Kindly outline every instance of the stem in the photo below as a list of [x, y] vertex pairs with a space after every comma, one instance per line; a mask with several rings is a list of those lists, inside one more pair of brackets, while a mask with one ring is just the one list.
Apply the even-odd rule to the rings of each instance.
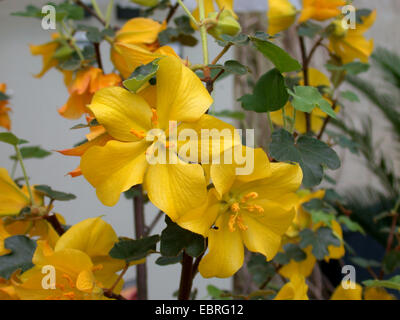
[[103, 15], [98, 5], [96, 0], [91, 0], [92, 5], [97, 15], [102, 19], [104, 19]]
[[182, 8], [192, 21], [197, 27], [199, 24], [195, 17], [191, 14], [190, 10], [186, 7], [182, 0], [177, 0], [177, 1]]
[[113, 292], [115, 288], [121, 280], [127, 271], [129, 267], [129, 264], [126, 264], [124, 268], [121, 272], [120, 274], [112, 286], [113, 287], [110, 287], [107, 291], [111, 292], [109, 293], [113, 293]]
[[11, 177], [13, 180], [16, 172], [16, 171], [18, 163], [18, 160], [15, 160], [13, 164], [13, 166], [11, 172]]
[[267, 117], [269, 125], [271, 135], [274, 131], [274, 129], [272, 120], [270, 114], [270, 112], [267, 112]]
[[185, 251], [183, 251], [182, 268], [179, 291], [178, 300], [189, 300], [191, 291], [192, 283], [192, 272], [193, 258], [188, 255]]
[[110, 24], [111, 16], [114, 4], [114, 0], [109, 0], [109, 2], [107, 8], [105, 22], [106, 20], [105, 28], [108, 28]]
[[219, 58], [222, 58], [225, 53], [228, 52], [228, 51], [232, 45], [230, 42], [229, 44], [222, 49], [222, 50], [212, 62], [211, 64], [214, 65], [221, 59]]
[[[325, 130], [331, 119], [332, 118], [328, 115], [324, 120], [323, 124], [319, 133], [317, 137], [318, 140], [322, 140], [321, 139]], [[336, 100], [334, 101], [333, 102], [332, 108], [335, 112], [337, 101], [336, 103]]]
[[100, 47], [100, 43], [94, 43], [94, 48], [95, 50], [97, 63], [99, 68], [103, 70], [103, 72], [104, 72], [101, 56]]
[[[302, 68], [304, 85], [306, 86], [310, 85], [309, 84], [308, 67], [309, 63], [306, 52], [306, 48], [304, 38], [300, 36], [299, 39], [300, 43], [301, 55], [303, 64]], [[311, 116], [309, 113], [305, 113], [306, 125], [306, 132], [310, 132], [312, 127], [311, 124]]]
[[164, 212], [160, 211], [159, 212], [157, 215], [148, 227], [145, 228], [145, 236], [148, 236], [153, 229], [157, 224], [159, 220], [160, 220], [163, 215], [163, 213]]
[[176, 12], [179, 7], [179, 2], [178, 2], [173, 6], [171, 6], [168, 14], [166, 18], [166, 23], [168, 24], [169, 22], [172, 18]]
[[64, 229], [58, 220], [55, 214], [50, 215], [52, 216], [48, 215], [44, 216], [44, 219], [48, 221], [52, 226], [58, 234], [59, 235], [61, 236], [65, 231]]
[[[133, 188], [140, 194], [135, 196], [133, 200], [134, 202], [134, 212], [135, 230], [135, 235], [137, 240], [145, 236], [144, 206], [142, 186], [138, 185]], [[144, 263], [136, 266], [136, 275], [138, 296], [138, 300], [148, 300], [147, 275], [147, 270], [146, 263]]]
[[105, 20], [101, 17], [96, 14], [92, 9], [80, 0], [74, 0], [75, 3], [81, 7], [102, 24], [105, 26], [106, 24]]
[[295, 128], [296, 124], [297, 110], [293, 108], [294, 109], [294, 113], [293, 115], [291, 129], [290, 131], [293, 135]]
[[24, 177], [26, 185], [30, 199], [31, 204], [34, 205], [34, 199], [31, 188], [29, 183], [29, 179], [23, 162], [23, 158], [19, 148], [16, 144], [16, 146], [14, 146], [16, 153], [17, 158], [20, 164]]
[[205, 18], [205, 11], [204, 0], [199, 0], [199, 8], [200, 24], [200, 28], [201, 40], [203, 52], [203, 64], [207, 66], [209, 63], [208, 50], [207, 33], [206, 26], [202, 23]]
[[284, 129], [287, 130], [287, 125], [286, 112], [284, 106], [282, 109], [282, 116]]
[[80, 49], [76, 44], [75, 39], [71, 39], [71, 44], [73, 48], [74, 48], [78, 55], [81, 61], [84, 61], [85, 59]]

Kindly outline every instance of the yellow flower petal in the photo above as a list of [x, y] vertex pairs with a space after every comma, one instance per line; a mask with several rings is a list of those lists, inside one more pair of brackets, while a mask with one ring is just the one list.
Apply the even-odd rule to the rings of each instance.
[[355, 284], [355, 288], [353, 290], [352, 288], [346, 289], [340, 284], [335, 290], [332, 295], [330, 299], [331, 300], [362, 300], [362, 289], [361, 285], [357, 284]]
[[191, 209], [201, 206], [206, 201], [207, 195], [207, 190], [204, 172], [200, 164], [188, 164], [180, 161], [176, 164], [162, 164], [150, 165], [146, 174], [144, 186], [148, 193], [149, 198], [153, 204], [163, 211], [174, 221]]
[[96, 189], [97, 196], [104, 205], [113, 206], [118, 202], [120, 194], [135, 185], [142, 183], [144, 174], [148, 164], [146, 160], [145, 151], [149, 144], [145, 141], [127, 143], [111, 140], [103, 147], [95, 146], [91, 148], [82, 156], [80, 166], [85, 177]]
[[268, 4], [269, 8], [267, 13], [268, 19], [268, 34], [273, 35], [287, 29], [295, 22], [296, 16], [296, 7], [288, 0], [268, 0]]
[[305, 281], [305, 278], [301, 276], [297, 275], [296, 275], [291, 278], [289, 282], [284, 285], [280, 290], [274, 299], [275, 300], [309, 300], [308, 296], [307, 295], [308, 287]]
[[14, 182], [8, 174], [7, 170], [4, 168], [0, 168], [0, 216], [5, 215], [15, 215], [19, 214], [20, 210], [29, 205], [30, 203], [29, 199]]
[[220, 215], [215, 224], [217, 229], [213, 229], [209, 232], [208, 243], [208, 252], [201, 261], [199, 267], [199, 271], [202, 276], [206, 278], [216, 277], [221, 278], [226, 278], [231, 276], [239, 270], [243, 264], [244, 258], [244, 248], [239, 228], [232, 232], [230, 231], [228, 226], [229, 218], [229, 214], [225, 213]]
[[136, 141], [139, 139], [129, 131], [132, 129], [146, 131], [151, 129], [151, 120], [152, 114], [151, 109], [143, 98], [120, 87], [110, 87], [99, 90], [94, 96], [89, 108], [92, 111], [99, 123], [103, 125], [111, 136], [122, 141]]
[[160, 128], [164, 129], [168, 128], [168, 120], [193, 122], [198, 120], [205, 113], [212, 103], [213, 100], [197, 75], [181, 63], [179, 59], [172, 57], [165, 57], [158, 62], [160, 67], [157, 76], [157, 112], [160, 124]]

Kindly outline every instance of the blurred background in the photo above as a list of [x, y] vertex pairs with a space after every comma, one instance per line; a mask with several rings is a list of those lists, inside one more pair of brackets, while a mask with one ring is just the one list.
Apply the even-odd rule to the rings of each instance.
[[[0, 82], [6, 82], [11, 98], [13, 132], [19, 137], [30, 141], [31, 145], [39, 145], [48, 150], [58, 150], [71, 147], [82, 139], [82, 133], [78, 130], [69, 130], [75, 123], [59, 116], [57, 109], [63, 105], [69, 96], [63, 83], [61, 74], [53, 69], [39, 80], [32, 77], [41, 69], [41, 58], [31, 56], [28, 44], [41, 44], [49, 41], [51, 31], [42, 30], [40, 20], [13, 17], [10, 13], [23, 10], [27, 4], [41, 5], [49, 2], [38, 0], [0, 0]], [[65, 174], [77, 166], [78, 160], [72, 157], [67, 157], [55, 153], [43, 161], [35, 160], [26, 161], [27, 170], [33, 183], [51, 185], [54, 189], [77, 194], [77, 200], [63, 203], [58, 201], [56, 210], [66, 218], [68, 224], [73, 224], [90, 217], [101, 216], [114, 227], [118, 235], [132, 237], [134, 228], [132, 202], [122, 196], [120, 202], [113, 208], [103, 206], [96, 197], [94, 189], [81, 177], [73, 179]], [[377, 9], [377, 20], [371, 30], [366, 34], [367, 38], [374, 38], [376, 47], [383, 47], [400, 53], [400, 22], [397, 17], [400, 10], [400, 0], [355, 0], [356, 7]], [[343, 149], [337, 149], [343, 164], [340, 169], [329, 174], [337, 181], [336, 190], [340, 193], [345, 193], [358, 187], [373, 186], [380, 190], [385, 191], [378, 178], [364, 164], [365, 160]], [[372, 103], [360, 94], [361, 102], [347, 104], [345, 114], [353, 120], [356, 127], [360, 128], [362, 115], [368, 115], [372, 118], [373, 134], [373, 143], [379, 146], [383, 153], [394, 159], [399, 159], [387, 121]], [[149, 299], [173, 298], [173, 292], [178, 288], [180, 267], [176, 265], [165, 267], [158, 267], [154, 262], [155, 258], [150, 257], [148, 265], [149, 271]], [[239, 15], [244, 31], [266, 31], [266, 20], [267, 0], [235, 0], [235, 10]], [[235, 101], [246, 92], [246, 84], [231, 76], [218, 82], [213, 94], [214, 102], [213, 110], [239, 109], [240, 105]], [[199, 290], [198, 299], [206, 296], [206, 285], [211, 284], [223, 289], [230, 289], [232, 280], [206, 279], [197, 276], [194, 285]], [[377, 70], [373, 68], [363, 76], [374, 88], [388, 90]], [[182, 57], [190, 57], [191, 63], [200, 63], [202, 58], [200, 47], [182, 49], [175, 47]], [[12, 163], [8, 157], [14, 153], [11, 147], [0, 143], [0, 166], [11, 170]], [[285, 34], [282, 44], [289, 52], [298, 57], [296, 38], [291, 38], [289, 29]], [[242, 52], [238, 49], [230, 51], [225, 60], [235, 58], [245, 62], [250, 59], [257, 59], [255, 53]], [[101, 49], [106, 72], [112, 72], [112, 66], [109, 60], [109, 44], [103, 43]], [[254, 124], [257, 133], [262, 135], [267, 120], [257, 115]], [[146, 219], [149, 223], [156, 215], [158, 210], [149, 204], [146, 210]], [[210, 37], [210, 57], [215, 56], [221, 49]], [[124, 279], [134, 281], [135, 271], [132, 267]], [[260, 64], [257, 73], [261, 74], [268, 70], [268, 65]], [[125, 22], [114, 15], [112, 25], [121, 25]], [[115, 1], [122, 7], [132, 7], [126, 0]], [[184, 0], [190, 9], [195, 8], [195, 0]], [[154, 232], [161, 232], [165, 223], [161, 220]], [[400, 162], [393, 161], [394, 170], [399, 172]], [[160, 20], [164, 18], [165, 12], [160, 12], [154, 17]], [[104, 7], [109, 1], [98, 0], [99, 4]], [[314, 67], [318, 67], [318, 62], [324, 59], [317, 57]], [[298, 7], [300, 1], [291, 1]], [[91, 25], [97, 23], [89, 19]], [[399, 91], [389, 93], [397, 95]]]

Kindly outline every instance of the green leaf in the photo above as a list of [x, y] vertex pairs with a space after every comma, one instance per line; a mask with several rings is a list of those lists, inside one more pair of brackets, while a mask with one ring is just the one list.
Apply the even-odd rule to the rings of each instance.
[[54, 58], [58, 60], [62, 60], [66, 59], [72, 55], [75, 51], [75, 50], [68, 45], [66, 44], [67, 45], [63, 45], [57, 49], [53, 55], [53, 59]]
[[182, 254], [179, 255], [175, 257], [166, 257], [162, 256], [158, 258], [155, 262], [158, 265], [162, 266], [174, 264], [178, 263], [182, 261]]
[[360, 102], [360, 100], [357, 94], [351, 91], [347, 90], [340, 93], [341, 97], [351, 102]]
[[355, 75], [368, 71], [370, 66], [369, 64], [360, 62], [353, 62], [340, 66], [339, 66], [331, 64], [327, 64], [325, 65], [328, 70], [333, 71], [345, 71], [349, 74], [351, 75]]
[[42, 18], [42, 14], [41, 9], [37, 7], [32, 5], [28, 5], [27, 7], [26, 5], [25, 11], [20, 11], [11, 13], [12, 16], [28, 17], [37, 18]]
[[228, 45], [243, 46], [247, 45], [248, 41], [249, 43], [249, 38], [248, 36], [244, 34], [240, 34], [233, 36], [228, 35], [226, 34], [222, 34], [221, 36], [222, 40], [217, 40], [217, 42], [220, 46], [224, 47]]
[[395, 289], [400, 291], [400, 275], [397, 275], [397, 276], [390, 278], [392, 279], [384, 280], [369, 280], [363, 281], [363, 283], [365, 286], [372, 287], [382, 287], [390, 289]]
[[249, 72], [249, 69], [245, 66], [239, 62], [235, 60], [229, 60], [224, 63], [224, 70], [227, 72], [239, 75], [243, 75]]
[[199, 41], [192, 35], [195, 31], [191, 26], [189, 17], [185, 15], [173, 19], [176, 27], [169, 27], [162, 31], [159, 35], [159, 41], [160, 45], [165, 45], [169, 43], [178, 42], [186, 46], [195, 46]]
[[290, 244], [286, 244], [283, 248], [285, 252], [280, 252], [275, 256], [274, 261], [280, 264], [284, 265], [288, 264], [291, 260], [298, 262], [302, 261], [306, 259], [306, 254], [297, 244], [289, 243]]
[[222, 290], [218, 288], [213, 285], [208, 285], [207, 288], [208, 295], [213, 299], [218, 300], [229, 300], [232, 298], [223, 296], [225, 292]]
[[336, 132], [328, 131], [327, 130], [327, 134], [328, 134], [330, 138], [332, 138], [334, 142], [343, 148], [347, 148], [348, 150], [354, 154], [359, 154], [360, 144], [359, 144], [345, 135]]
[[84, 17], [84, 9], [81, 7], [77, 5], [70, 3], [66, 1], [66, 2], [60, 4], [55, 6], [56, 10], [56, 20], [59, 21], [63, 20], [65, 17], [65, 19], [78, 20], [82, 20]]
[[210, 115], [212, 115], [216, 117], [223, 117], [230, 118], [238, 120], [243, 120], [245, 119], [245, 115], [243, 112], [237, 111], [226, 110], [222, 110], [222, 111], [209, 112]]
[[255, 46], [258, 51], [259, 51], [274, 64], [277, 69], [282, 73], [286, 72], [297, 71], [301, 69], [301, 65], [298, 61], [293, 58], [285, 51], [276, 45], [269, 41], [260, 39], [261, 38], [249, 37]]
[[301, 239], [299, 244], [300, 248], [304, 249], [310, 245], [312, 246], [312, 254], [319, 260], [323, 260], [325, 256], [329, 255], [328, 246], [332, 245], [336, 247], [340, 246], [341, 244], [340, 240], [336, 237], [330, 228], [326, 227], [321, 227], [314, 232], [310, 229], [305, 229], [300, 232]]
[[84, 25], [78, 25], [77, 29], [86, 32], [86, 36], [88, 40], [89, 41], [93, 43], [99, 43], [102, 41], [103, 37], [103, 33], [96, 27]]
[[272, 141], [270, 145], [270, 153], [272, 157], [279, 161], [286, 161], [297, 162], [301, 166], [303, 173], [303, 185], [306, 187], [311, 187], [317, 185], [322, 181], [323, 175], [323, 167], [324, 165], [333, 170], [340, 168], [340, 160], [335, 151], [326, 144], [310, 136], [305, 135], [300, 137], [295, 145], [293, 136], [287, 131], [283, 129], [278, 129], [272, 135]]
[[28, 141], [21, 139], [20, 139], [10, 132], [3, 132], [1, 133], [0, 134], [0, 142], [2, 142], [15, 146], [23, 144], [28, 143]]
[[371, 15], [372, 11], [371, 9], [364, 8], [362, 9], [357, 9], [356, 12], [356, 23], [358, 24], [362, 24], [364, 22], [363, 20]]
[[9, 100], [10, 98], [9, 96], [4, 93], [0, 91], [0, 101], [2, 101]]
[[114, 246], [109, 253], [112, 258], [124, 260], [129, 263], [130, 262], [142, 259], [146, 257], [150, 254], [156, 252], [156, 246], [160, 239], [160, 235], [154, 235], [149, 237], [143, 238], [137, 240], [129, 239], [120, 239]]
[[383, 260], [384, 272], [387, 274], [393, 273], [396, 269], [400, 267], [400, 252], [398, 251], [390, 251], [390, 252], [386, 254]]
[[302, 23], [297, 30], [298, 35], [303, 37], [307, 37], [312, 39], [323, 30], [323, 27], [318, 24], [309, 21]]
[[349, 218], [350, 217], [345, 216], [341, 216], [338, 218], [338, 222], [339, 222], [347, 227], [350, 231], [355, 232], [359, 232], [364, 235], [366, 234], [364, 230], [361, 225], [354, 221]]
[[153, 78], [156, 74], [159, 68], [158, 61], [159, 63], [160, 58], [158, 58], [145, 65], [142, 65], [136, 68], [129, 78], [124, 81], [123, 80], [123, 85], [129, 90], [135, 93], [139, 89], [148, 81]]
[[182, 228], [175, 223], [171, 221], [167, 216], [166, 219], [167, 227], [163, 230], [161, 234], [161, 238], [160, 251], [162, 255], [168, 257], [177, 256], [184, 250], [189, 255], [193, 257], [197, 257], [204, 252], [205, 248], [205, 239], [201, 235], [193, 233], [187, 230]]
[[330, 226], [332, 225], [332, 221], [335, 219], [336, 211], [334, 208], [324, 201], [320, 199], [312, 199], [308, 202], [303, 204], [302, 206], [305, 210], [311, 214], [311, 216], [313, 223], [323, 222], [326, 225]]
[[[39, 146], [29, 146], [27, 147], [21, 147], [20, 150], [21, 154], [23, 159], [33, 159], [31, 158], [41, 159], [51, 155], [51, 152], [48, 151], [43, 149]], [[10, 155], [10, 159], [15, 160], [17, 160], [17, 156], [15, 155], [11, 156]]]
[[52, 188], [46, 185], [38, 185], [34, 187], [36, 191], [38, 191], [42, 193], [51, 199], [61, 201], [67, 201], [71, 200], [76, 199], [76, 196], [70, 193], [66, 193], [58, 191], [53, 190]]
[[357, 265], [363, 268], [377, 268], [381, 266], [381, 263], [375, 260], [371, 260], [365, 259], [361, 257], [351, 257], [350, 260]]
[[249, 271], [252, 276], [253, 280], [256, 284], [261, 285], [268, 278], [272, 278], [275, 274], [276, 272], [274, 267], [272, 263], [271, 262], [267, 262], [265, 256], [258, 254], [252, 254], [249, 261], [247, 265]]
[[336, 114], [332, 108], [330, 103], [325, 99], [323, 97], [319, 91], [316, 87], [308, 86], [294, 86], [294, 93], [292, 90], [288, 89], [289, 94], [293, 96], [292, 104], [294, 108], [300, 111], [309, 113], [316, 107], [320, 108], [323, 111], [335, 119], [337, 117]]
[[281, 109], [285, 105], [288, 100], [289, 96], [285, 85], [285, 81], [282, 75], [278, 70], [274, 68], [263, 75], [257, 82], [253, 90], [253, 94], [248, 94], [243, 96], [238, 100], [242, 102], [242, 106], [245, 110], [249, 110], [254, 111], [259, 113], [275, 111]]
[[4, 240], [4, 248], [11, 250], [11, 253], [1, 256], [0, 257], [0, 278], [9, 279], [14, 271], [21, 269], [23, 273], [28, 270], [34, 266], [32, 262], [32, 258], [36, 247], [36, 242], [23, 235], [18, 235], [9, 237]]

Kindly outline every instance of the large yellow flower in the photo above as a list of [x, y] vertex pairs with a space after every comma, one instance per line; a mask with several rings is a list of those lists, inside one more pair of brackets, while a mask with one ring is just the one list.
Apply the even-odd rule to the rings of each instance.
[[[107, 255], [118, 239], [111, 226], [99, 218], [92, 218], [83, 221], [70, 228], [57, 242], [54, 249], [45, 241], [38, 241], [38, 245], [33, 257], [34, 267], [19, 276], [14, 274], [12, 281], [18, 295], [22, 300], [42, 300], [46, 299], [53, 300], [83, 300], [104, 299], [103, 292], [114, 284], [118, 277], [115, 273], [125, 265], [124, 261], [111, 258]], [[43, 277], [42, 268], [49, 265], [55, 267], [56, 289], [43, 289], [42, 285]], [[122, 282], [116, 286], [115, 293], [119, 293], [122, 287]]]
[[305, 281], [305, 278], [301, 276], [297, 275], [294, 275], [290, 280], [290, 281], [285, 284], [280, 290], [274, 299], [275, 300], [309, 300], [307, 293], [308, 289], [308, 286]]
[[345, 30], [342, 25], [342, 20], [337, 20], [333, 22], [334, 31], [330, 37], [329, 50], [331, 51], [341, 58], [343, 63], [349, 63], [357, 59], [363, 62], [367, 62], [374, 49], [374, 39], [367, 40], [364, 36], [364, 33], [374, 24], [376, 17], [376, 9], [367, 17], [362, 17], [363, 21], [361, 24], [357, 24], [355, 29], [349, 29]]
[[246, 175], [236, 175], [231, 165], [211, 165], [211, 178], [215, 187], [209, 191], [208, 200], [204, 205], [186, 214], [176, 221], [182, 227], [203, 235], [208, 238], [208, 253], [200, 262], [199, 271], [203, 277], [229, 277], [239, 270], [243, 263], [245, 245], [249, 251], [262, 253], [270, 261], [276, 254], [280, 246], [282, 236], [293, 220], [296, 197], [295, 192], [301, 184], [302, 174], [300, 166], [280, 163], [269, 163], [267, 155], [260, 149], [253, 150], [248, 148], [247, 152], [254, 152], [255, 163], [253, 173]]
[[[8, 102], [7, 100], [0, 100], [0, 127], [3, 127], [10, 131], [11, 127], [11, 121], [9, 116], [9, 112], [12, 110], [8, 107], [7, 108]], [[5, 95], [7, 88], [7, 87], [5, 83], [0, 83], [0, 92], [4, 93]]]
[[267, 13], [268, 21], [268, 34], [274, 35], [289, 28], [295, 21], [296, 17], [297, 11], [296, 7], [288, 0], [268, 0], [269, 9]]
[[322, 21], [335, 17], [341, 14], [341, 10], [338, 7], [345, 5], [347, 1], [341, 0], [303, 0], [303, 8], [299, 19], [299, 23], [312, 19]]
[[341, 284], [336, 288], [332, 295], [330, 299], [333, 300], [362, 300], [362, 286], [356, 283], [354, 283], [354, 288], [349, 288], [345, 289]]
[[121, 82], [121, 78], [116, 74], [113, 73], [105, 75], [101, 69], [93, 67], [88, 68], [77, 72], [76, 77], [72, 82], [68, 89], [70, 96], [66, 104], [58, 110], [63, 117], [70, 119], [79, 119], [83, 114], [88, 113], [87, 104], [89, 104], [95, 92], [103, 88], [117, 85]]
[[19, 300], [19, 298], [16, 293], [15, 290], [15, 289], [11, 284], [9, 280], [6, 280], [2, 278], [0, 278], [0, 300]]
[[[96, 189], [99, 198], [103, 204], [111, 206], [117, 203], [121, 192], [125, 191], [134, 185], [144, 183], [149, 197], [154, 204], [170, 216], [173, 221], [177, 218], [178, 213], [197, 206], [203, 202], [206, 196], [206, 183], [202, 167], [198, 164], [190, 164], [178, 159], [174, 150], [177, 146], [168, 144], [166, 140], [169, 136], [169, 121], [186, 122], [193, 122], [198, 121], [212, 103], [212, 99], [198, 77], [189, 69], [183, 65], [179, 59], [171, 57], [166, 57], [160, 60], [157, 75], [157, 109], [152, 109], [142, 97], [119, 87], [105, 88], [96, 93], [89, 108], [99, 122], [115, 140], [110, 141], [103, 147], [95, 146], [87, 150], [82, 157], [80, 166], [85, 177]], [[167, 164], [151, 163], [145, 158], [155, 156], [157, 151], [164, 154], [169, 153]], [[172, 152], [168, 152], [171, 147]]]
[[177, 56], [173, 49], [168, 46], [160, 46], [158, 42], [158, 34], [166, 28], [166, 23], [159, 24], [159, 22], [146, 18], [135, 18], [128, 21], [118, 32], [114, 40], [111, 51], [111, 59], [114, 65], [124, 78], [128, 78], [135, 69], [139, 66], [150, 62], [159, 57], [166, 55], [173, 56]]
[[[318, 70], [313, 68], [309, 68], [309, 85], [316, 87], [323, 86], [332, 87], [328, 77], [324, 74]], [[310, 112], [311, 126], [311, 130], [314, 132], [319, 132], [323, 126], [324, 120], [328, 115], [319, 108], [315, 108]], [[296, 111], [296, 115], [295, 130], [302, 134], [306, 132], [306, 117], [305, 113], [300, 111]], [[277, 110], [279, 111], [271, 112], [271, 118], [274, 123], [280, 126], [283, 126], [282, 110]], [[295, 110], [289, 101], [284, 107], [286, 116], [293, 118], [294, 112]], [[300, 85], [304, 85], [303, 79], [300, 80]], [[298, 75], [302, 78], [302, 73]], [[335, 111], [339, 111], [338, 107]]]

